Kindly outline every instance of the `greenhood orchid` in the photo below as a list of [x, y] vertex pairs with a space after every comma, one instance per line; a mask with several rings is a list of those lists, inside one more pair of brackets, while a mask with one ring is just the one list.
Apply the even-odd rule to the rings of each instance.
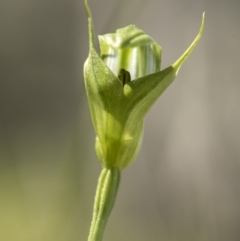
[[99, 56], [94, 47], [94, 38], [92, 18], [91, 13], [86, 0], [84, 0], [88, 18], [89, 38], [89, 54], [84, 66], [84, 77], [86, 90], [93, 124], [96, 134], [96, 142], [95, 146], [97, 155], [103, 167], [98, 182], [94, 205], [93, 216], [88, 241], [101, 241], [103, 236], [104, 229], [115, 201], [120, 180], [121, 172], [127, 166], [132, 163], [139, 151], [141, 144], [143, 133], [143, 124], [144, 118], [151, 107], [168, 86], [173, 82], [181, 66], [192, 51], [201, 37], [204, 26], [204, 14], [198, 35], [190, 46], [177, 61], [167, 68], [160, 70], [161, 58], [161, 48], [155, 41], [136, 26], [132, 25], [119, 29], [113, 34], [107, 34], [99, 37], [101, 55]]
[[84, 66], [84, 75], [85, 83], [93, 124], [96, 134], [96, 153], [103, 167], [114, 168], [121, 170], [130, 164], [135, 158], [138, 153], [140, 147], [143, 134], [143, 120], [149, 110], [154, 103], [164, 91], [174, 80], [182, 64], [189, 55], [201, 37], [204, 25], [204, 15], [199, 33], [191, 45], [177, 61], [170, 66], [160, 71], [161, 55], [161, 47], [150, 37], [133, 25], [118, 29], [116, 33], [99, 36], [101, 55], [100, 57], [94, 48], [94, 38], [92, 20], [90, 11], [85, 0], [89, 24], [89, 55]]

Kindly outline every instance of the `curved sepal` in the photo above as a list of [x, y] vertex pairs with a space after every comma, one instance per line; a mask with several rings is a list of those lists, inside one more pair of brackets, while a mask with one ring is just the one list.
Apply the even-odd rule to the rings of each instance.
[[139, 78], [128, 83], [124, 87], [124, 91], [125, 105], [127, 110], [129, 114], [129, 118], [128, 122], [133, 122], [140, 119], [143, 119], [151, 107], [160, 96], [173, 81], [177, 75], [179, 70], [183, 63], [191, 53], [198, 42], [202, 34], [204, 26], [204, 14], [203, 14], [201, 26], [198, 34], [190, 46], [176, 62], [167, 68], [159, 72]]

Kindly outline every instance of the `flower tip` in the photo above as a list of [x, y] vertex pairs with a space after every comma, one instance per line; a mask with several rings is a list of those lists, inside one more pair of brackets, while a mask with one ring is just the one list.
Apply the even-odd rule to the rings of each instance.
[[202, 15], [202, 21], [200, 29], [200, 30], [201, 35], [204, 27], [205, 19], [205, 10]]
[[94, 34], [93, 27], [92, 16], [91, 11], [88, 4], [88, 0], [84, 0], [84, 5], [86, 13], [88, 20], [88, 25], [89, 41], [89, 45], [90, 49], [94, 48]]
[[86, 12], [88, 18], [92, 18], [91, 12], [88, 4], [88, 0], [84, 0], [84, 4]]
[[176, 69], [176, 75], [177, 75], [180, 68], [183, 63], [187, 58], [193, 50], [197, 44], [201, 37], [203, 32], [205, 20], [205, 12], [203, 12], [201, 25], [198, 33], [191, 45], [189, 47], [183, 54], [172, 66], [172, 67]]

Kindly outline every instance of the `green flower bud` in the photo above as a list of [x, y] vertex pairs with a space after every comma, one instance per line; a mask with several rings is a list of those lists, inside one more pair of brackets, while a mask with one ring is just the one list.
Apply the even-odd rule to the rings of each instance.
[[97, 53], [94, 47], [94, 38], [91, 14], [85, 0], [85, 6], [88, 14], [89, 32], [89, 55], [84, 66], [84, 73], [85, 85], [87, 93], [93, 125], [96, 133], [96, 153], [102, 165], [108, 168], [116, 168], [121, 171], [134, 160], [139, 151], [142, 139], [143, 131], [143, 120], [148, 111], [157, 99], [174, 80], [182, 64], [189, 55], [201, 37], [204, 25], [204, 15], [199, 33], [191, 45], [177, 61], [166, 69], [160, 71], [161, 53], [161, 47], [151, 38], [142, 31], [133, 25], [117, 30], [116, 34], [107, 34], [99, 37], [100, 42], [101, 58]]

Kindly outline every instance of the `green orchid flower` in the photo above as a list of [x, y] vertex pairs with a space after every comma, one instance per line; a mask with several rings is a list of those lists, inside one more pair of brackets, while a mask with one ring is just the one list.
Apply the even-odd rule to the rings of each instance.
[[84, 66], [84, 72], [85, 84], [94, 128], [96, 133], [96, 149], [97, 155], [101, 163], [105, 167], [113, 167], [122, 170], [132, 162], [138, 153], [141, 143], [143, 131], [143, 120], [150, 108], [164, 91], [173, 81], [177, 75], [178, 71], [182, 64], [194, 48], [202, 34], [204, 23], [204, 17], [199, 33], [193, 42], [183, 55], [173, 64], [167, 68], [160, 71], [161, 54], [161, 47], [150, 37], [133, 25], [120, 29], [114, 34], [107, 34], [99, 37], [100, 42], [101, 58], [97, 53], [94, 47], [93, 29], [90, 17], [89, 37], [90, 35], [89, 54]]
[[151, 107], [159, 97], [173, 81], [177, 75], [180, 68], [183, 63], [190, 54], [198, 42], [202, 34], [204, 26], [204, 15], [203, 13], [202, 23], [198, 34], [192, 43], [179, 59], [170, 66], [160, 71], [161, 57], [161, 47], [150, 37], [144, 32], [133, 25], [128, 26], [117, 30], [116, 33], [99, 36], [100, 47], [101, 55], [99, 56], [94, 46], [94, 36], [92, 18], [91, 13], [86, 0], [85, 1], [85, 6], [88, 18], [89, 46], [89, 54], [84, 66], [84, 77], [86, 90], [93, 124], [96, 134], [96, 142], [95, 147], [98, 158], [104, 168], [99, 179], [95, 201], [93, 218], [88, 241], [98, 241], [102, 240], [103, 231], [115, 200], [120, 179], [120, 171], [125, 168], [133, 162], [139, 151], [141, 145], [143, 133], [143, 124], [144, 118]]

